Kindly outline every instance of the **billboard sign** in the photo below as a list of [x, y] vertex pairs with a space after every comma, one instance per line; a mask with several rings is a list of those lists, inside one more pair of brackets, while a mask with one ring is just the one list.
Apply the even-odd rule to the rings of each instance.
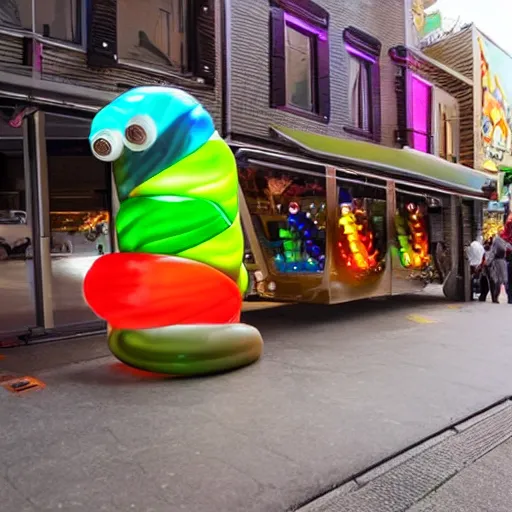
[[439, 31], [442, 27], [442, 17], [439, 11], [432, 11], [432, 7], [436, 4], [437, 0], [405, 0], [406, 10], [409, 16], [408, 26], [409, 30], [409, 36], [407, 42], [408, 46], [419, 48], [429, 36]]
[[496, 170], [502, 167], [512, 166], [512, 57], [502, 50], [481, 34], [478, 34], [478, 42], [480, 54], [481, 84], [481, 99], [480, 133], [482, 145], [484, 169], [489, 170]]

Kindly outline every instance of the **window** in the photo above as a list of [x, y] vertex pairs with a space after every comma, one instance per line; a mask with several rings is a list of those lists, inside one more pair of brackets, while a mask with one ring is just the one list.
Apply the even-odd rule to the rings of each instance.
[[0, 5], [0, 25], [11, 28], [31, 30], [40, 35], [50, 38], [78, 44], [82, 44], [82, 22], [83, 0], [1, 0]]
[[299, 108], [308, 111], [313, 111], [314, 106], [313, 102], [312, 85], [312, 71], [311, 67], [312, 51], [313, 42], [310, 36], [299, 31], [287, 24], [285, 28], [286, 38], [286, 53], [285, 57], [286, 71], [286, 83], [287, 105]]
[[0, 25], [8, 28], [32, 30], [32, 0], [2, 0], [0, 3]]
[[381, 49], [381, 43], [371, 36], [353, 27], [348, 27], [343, 34], [346, 49], [349, 59], [349, 102], [350, 124], [344, 128], [350, 133], [380, 142], [380, 79], [379, 60]]
[[46, 37], [70, 42], [78, 44], [82, 42], [81, 18], [82, 10], [81, 0], [46, 0], [42, 2], [39, 0], [34, 0], [35, 8], [35, 32]]
[[397, 246], [399, 258], [402, 268], [409, 270], [415, 270], [419, 271], [424, 270], [431, 264], [431, 252], [429, 220], [429, 212], [426, 198], [416, 194], [409, 194], [397, 191], [396, 198], [397, 207], [394, 220]]
[[239, 169], [239, 179], [252, 219], [261, 246], [275, 272], [287, 274], [294, 273], [320, 273], [324, 271], [326, 243], [326, 183], [325, 176], [298, 172], [277, 170], [270, 167], [249, 166]]
[[187, 62], [185, 24], [187, 12], [186, 0], [148, 0], [144, 2], [138, 0], [118, 0], [118, 50], [119, 58], [131, 63], [181, 70], [185, 68]]
[[457, 115], [457, 108], [453, 106], [442, 103], [437, 103], [438, 111], [438, 123], [439, 132], [437, 136], [438, 138], [439, 156], [442, 158], [451, 162], [456, 162], [458, 150], [456, 145]]
[[409, 73], [408, 88], [408, 112], [409, 144], [411, 148], [427, 153], [432, 153], [432, 146], [431, 142], [432, 136], [432, 86], [420, 77], [412, 73]]
[[[97, 43], [89, 49], [89, 55], [101, 65], [109, 66], [113, 64], [112, 59], [118, 56], [121, 64], [145, 66], [157, 70], [189, 74], [201, 78], [208, 84], [213, 84], [215, 76], [215, 15], [214, 0], [117, 0], [117, 19], [113, 24], [117, 23], [117, 52], [106, 55], [101, 45], [105, 38], [103, 33], [95, 38]], [[108, 32], [110, 25], [105, 25], [103, 14], [100, 9], [92, 13], [93, 18], [97, 17], [104, 30]]]
[[300, 9], [290, 0], [274, 0], [271, 5], [270, 15], [271, 19], [270, 94], [270, 106], [327, 123], [330, 115], [329, 55], [328, 32], [328, 13], [309, 0], [300, 1]]
[[349, 89], [350, 95], [349, 99], [351, 111], [351, 120], [353, 126], [367, 133], [372, 133], [373, 129], [371, 88], [372, 90], [371, 77], [371, 63], [367, 60], [353, 55], [349, 53], [349, 60], [350, 64], [349, 71], [349, 76], [350, 82]]
[[336, 245], [334, 251], [336, 265], [344, 281], [359, 280], [366, 280], [372, 276], [379, 276], [384, 271], [387, 248], [386, 219], [386, 186], [384, 182], [380, 183], [365, 184], [356, 180], [347, 178], [345, 173], [338, 171], [338, 200]]

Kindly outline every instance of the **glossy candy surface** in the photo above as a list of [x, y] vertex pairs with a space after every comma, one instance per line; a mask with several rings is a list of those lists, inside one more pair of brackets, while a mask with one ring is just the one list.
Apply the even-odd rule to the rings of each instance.
[[91, 268], [84, 282], [84, 295], [92, 310], [112, 326], [109, 343], [112, 352], [129, 365], [146, 370], [188, 375], [210, 373], [245, 365], [259, 358], [262, 350], [261, 335], [253, 328], [239, 324], [242, 296], [248, 285], [247, 271], [242, 264], [244, 245], [238, 207], [238, 180], [236, 162], [230, 149], [217, 133], [210, 115], [195, 99], [183, 91], [164, 87], [139, 87], [124, 93], [98, 113], [92, 123], [90, 137], [91, 148], [96, 157], [113, 164], [116, 186], [121, 205], [116, 218], [116, 230], [121, 254], [104, 255]]
[[109, 335], [109, 348], [116, 357], [127, 365], [140, 368], [142, 366], [149, 371], [174, 375], [199, 375], [220, 372], [246, 366], [260, 357], [263, 344], [258, 330], [251, 326], [242, 324], [232, 325], [179, 325], [158, 329], [136, 330], [112, 330]]
[[[93, 264], [84, 281], [84, 292], [89, 301], [89, 305], [97, 315], [106, 320], [113, 328], [142, 329], [167, 326], [177, 324], [217, 324], [238, 322], [240, 313], [242, 299], [236, 284], [224, 274], [204, 264], [181, 258], [151, 254], [135, 253], [114, 253], [100, 258]], [[102, 294], [94, 292], [98, 289], [102, 289]], [[110, 284], [101, 288], [102, 283]]]

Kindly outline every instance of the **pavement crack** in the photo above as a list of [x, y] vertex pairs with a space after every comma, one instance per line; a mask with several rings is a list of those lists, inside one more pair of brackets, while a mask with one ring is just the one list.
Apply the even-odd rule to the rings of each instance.
[[6, 472], [5, 476], [0, 477], [1, 478], [6, 482], [8, 486], [9, 486], [24, 500], [30, 507], [36, 511], [40, 511], [41, 510], [39, 506], [38, 506], [32, 501], [30, 497], [25, 496], [25, 495], [12, 480]]
[[[207, 412], [202, 413], [212, 421], [216, 423], [223, 428], [233, 433], [238, 435], [253, 445], [254, 439], [249, 435], [234, 428], [228, 424], [222, 422], [219, 418], [212, 414]], [[285, 454], [276, 450], [276, 449], [267, 445], [263, 439], [261, 448], [276, 456], [281, 458], [297, 466], [298, 465], [297, 461]]]

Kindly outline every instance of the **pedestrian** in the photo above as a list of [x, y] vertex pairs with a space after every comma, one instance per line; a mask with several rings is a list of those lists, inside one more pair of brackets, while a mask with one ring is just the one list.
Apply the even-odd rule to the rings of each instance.
[[471, 275], [472, 301], [475, 294], [479, 294], [481, 292], [480, 285], [482, 270], [482, 263], [485, 252], [481, 238], [479, 236], [475, 241], [474, 240], [466, 250], [468, 260], [470, 267]]
[[506, 251], [507, 274], [508, 280], [508, 285], [506, 288], [508, 300], [508, 304], [512, 304], [512, 214], [509, 214], [503, 230], [500, 235], [503, 240], [509, 245]]
[[491, 247], [492, 243], [492, 238], [485, 241], [483, 245], [484, 251], [479, 267], [478, 266], [477, 271], [480, 277], [480, 295], [478, 300], [481, 302], [485, 302], [490, 291], [492, 299], [495, 295], [495, 287], [494, 282], [491, 278], [490, 271], [489, 267], [486, 264], [486, 259], [490, 252]]
[[[500, 234], [494, 237], [489, 250], [485, 256], [485, 261], [484, 265], [488, 272], [492, 303], [499, 303], [499, 296], [503, 285], [507, 291], [507, 296], [509, 289], [509, 270], [506, 258], [508, 252], [512, 251], [512, 244], [505, 240], [512, 227], [511, 225], [507, 230], [503, 229]], [[510, 225], [508, 221], [506, 225]]]

